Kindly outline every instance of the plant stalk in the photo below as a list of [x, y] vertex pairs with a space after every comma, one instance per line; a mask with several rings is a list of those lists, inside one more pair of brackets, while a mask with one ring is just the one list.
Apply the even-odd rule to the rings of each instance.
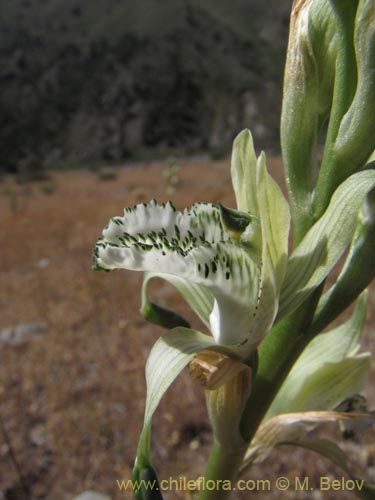
[[227, 450], [215, 442], [211, 451], [204, 478], [199, 483], [199, 489], [198, 500], [225, 500], [231, 497], [231, 491], [235, 486], [234, 482], [237, 478], [239, 468], [241, 465], [247, 446], [236, 450]]
[[313, 337], [309, 330], [314, 314], [325, 283], [322, 283], [312, 294], [308, 300], [293, 313], [277, 323], [265, 338], [259, 350], [259, 365], [250, 396], [246, 404], [241, 421], [241, 432], [244, 439], [250, 443], [274, 398], [296, 360]]

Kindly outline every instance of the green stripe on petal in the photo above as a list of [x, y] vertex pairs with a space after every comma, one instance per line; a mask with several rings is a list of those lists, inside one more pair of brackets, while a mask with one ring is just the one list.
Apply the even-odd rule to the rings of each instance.
[[279, 293], [285, 273], [287, 260], [288, 248], [288, 241], [290, 226], [290, 215], [289, 206], [280, 188], [267, 171], [265, 156], [263, 152], [258, 159], [257, 172], [258, 200], [262, 232], [262, 258], [263, 266], [267, 265], [268, 269], [264, 269], [265, 275], [273, 276], [277, 294]]

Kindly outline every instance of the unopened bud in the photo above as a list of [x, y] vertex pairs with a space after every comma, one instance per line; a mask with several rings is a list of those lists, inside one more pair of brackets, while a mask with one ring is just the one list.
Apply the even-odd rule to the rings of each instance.
[[300, 238], [299, 231], [303, 232], [303, 226], [308, 226], [312, 211], [312, 197], [315, 180], [315, 151], [318, 133], [327, 116], [331, 105], [336, 53], [335, 21], [329, 0], [295, 0], [292, 8], [288, 49], [285, 71], [282, 113], [281, 120], [281, 141], [283, 157], [295, 226], [296, 240]]
[[348, 163], [352, 165], [352, 170], [355, 170], [364, 164], [375, 147], [375, 113], [368, 111], [375, 108], [375, 63], [374, 59], [375, 47], [375, 2], [371, 0], [359, 0], [355, 21], [354, 32], [354, 44], [357, 67], [357, 88], [352, 102], [341, 122], [335, 147], [336, 154], [347, 157]]

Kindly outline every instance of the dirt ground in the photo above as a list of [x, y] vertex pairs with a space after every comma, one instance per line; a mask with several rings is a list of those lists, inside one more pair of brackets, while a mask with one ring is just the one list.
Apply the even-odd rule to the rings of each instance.
[[[179, 184], [168, 194], [168, 165], [162, 162], [123, 167], [115, 171], [103, 169], [100, 174], [88, 171], [66, 172], [53, 175], [50, 180], [23, 186], [5, 178], [0, 185], [0, 331], [27, 321], [45, 322], [46, 331], [20, 346], [0, 346], [0, 500], [39, 499], [70, 500], [82, 491], [92, 489], [106, 494], [113, 500], [132, 496], [119, 491], [116, 480], [129, 479], [142, 423], [145, 393], [144, 366], [150, 348], [163, 330], [144, 321], [139, 313], [141, 274], [122, 271], [104, 273], [91, 271], [91, 250], [110, 216], [122, 214], [123, 207], [154, 198], [161, 202], [171, 198], [178, 209], [197, 201], [220, 202], [234, 207], [229, 171], [229, 160], [214, 162], [203, 159], [180, 161]], [[211, 443], [211, 436], [202, 390], [191, 381], [187, 373], [183, 373], [165, 397], [155, 417], [153, 437], [154, 463], [160, 478], [169, 477], [195, 479], [202, 474]], [[315, 487], [320, 476], [342, 478], [343, 472], [315, 454], [284, 446], [277, 449], [263, 465], [254, 467], [250, 478], [273, 480], [281, 475], [290, 478], [308, 476]], [[358, 475], [375, 483], [375, 433], [370, 432], [351, 441], [342, 442]], [[239, 494], [233, 498], [330, 499], [354, 499], [351, 492], [287, 491], [273, 490]], [[157, 294], [159, 303], [177, 309], [199, 328], [200, 324], [169, 286], [161, 282]], [[364, 347], [375, 351], [374, 326], [374, 295], [372, 291]], [[280, 182], [282, 178], [279, 158], [268, 159], [269, 168]], [[375, 366], [367, 390], [373, 408], [375, 401], [373, 391]], [[188, 498], [186, 491], [166, 494], [167, 499]], [[333, 435], [340, 441], [340, 434], [332, 427], [323, 430], [322, 435]]]

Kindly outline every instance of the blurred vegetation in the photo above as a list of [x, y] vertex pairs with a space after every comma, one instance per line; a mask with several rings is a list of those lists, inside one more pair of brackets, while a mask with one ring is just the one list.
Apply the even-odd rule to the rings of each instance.
[[0, 172], [14, 172], [26, 178], [36, 175], [41, 176], [49, 167], [90, 165], [102, 162], [114, 163], [127, 158], [142, 158], [207, 151], [217, 154], [225, 152], [236, 132], [248, 125], [260, 139], [277, 139], [278, 130], [280, 91], [291, 0], [106, 0], [105, 0], [0, 0]]

